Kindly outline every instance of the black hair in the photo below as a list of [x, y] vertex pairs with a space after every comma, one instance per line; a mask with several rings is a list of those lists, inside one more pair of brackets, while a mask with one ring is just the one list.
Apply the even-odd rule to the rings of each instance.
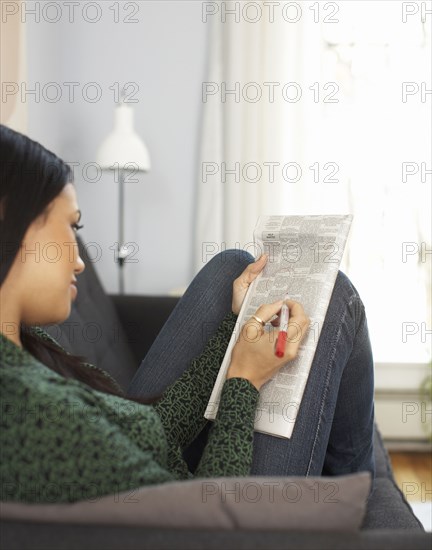
[[[2, 286], [20, 249], [25, 233], [33, 221], [40, 216], [47, 217], [52, 201], [60, 194], [67, 183], [73, 183], [72, 170], [63, 160], [37, 142], [24, 135], [0, 124], [0, 287]], [[87, 359], [82, 356], [68, 354], [53, 343], [38, 336], [21, 322], [20, 331], [20, 338], [24, 348], [43, 364], [64, 377], [78, 380], [99, 391], [118, 396], [142, 404], [150, 404], [159, 401], [161, 394], [147, 398], [127, 397], [118, 385], [113, 385], [110, 379], [103, 373], [85, 366]]]

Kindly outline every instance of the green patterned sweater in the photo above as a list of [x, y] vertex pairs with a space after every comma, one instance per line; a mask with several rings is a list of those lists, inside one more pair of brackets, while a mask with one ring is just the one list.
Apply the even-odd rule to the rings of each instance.
[[[177, 480], [227, 476], [245, 476], [251, 472], [254, 417], [259, 391], [246, 379], [232, 378], [225, 381], [217, 416], [211, 427], [206, 447], [194, 475], [190, 474], [181, 452], [192, 442], [208, 421], [203, 416], [237, 318], [233, 313], [228, 313], [201, 355], [194, 359], [180, 378], [167, 388], [161, 400], [152, 405], [144, 405], [95, 390], [81, 381], [65, 378], [52, 370], [0, 333], [0, 481], [0, 501], [16, 501], [40, 503], [71, 502], [114, 494], [143, 486]], [[32, 327], [32, 331], [39, 337], [59, 344], [40, 327]], [[86, 362], [89, 369], [102, 370]], [[106, 373], [116, 387], [121, 391], [117, 383]]]

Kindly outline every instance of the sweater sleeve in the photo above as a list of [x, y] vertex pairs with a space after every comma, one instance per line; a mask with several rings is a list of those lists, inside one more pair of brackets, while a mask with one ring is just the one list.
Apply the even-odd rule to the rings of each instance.
[[[170, 471], [175, 472], [179, 478], [192, 478], [182, 454], [182, 450], [193, 441], [208, 421], [203, 416], [237, 318], [236, 314], [230, 313], [224, 319], [215, 335], [210, 339], [203, 353], [192, 361], [191, 365], [176, 382], [167, 389], [163, 398], [154, 406], [162, 421], [168, 441], [168, 462]], [[194, 476], [203, 477], [212, 477], [242, 475], [248, 475], [251, 467], [253, 443], [254, 417], [259, 396], [259, 392], [247, 379], [233, 378], [225, 381], [221, 394], [217, 416], [210, 430], [208, 441]]]
[[225, 381], [222, 391], [217, 415], [209, 434], [208, 441], [194, 475], [200, 477], [246, 476], [250, 474], [252, 463], [253, 440], [255, 412], [259, 396], [259, 392], [251, 382], [242, 378], [231, 378]]
[[204, 427], [207, 421], [204, 416], [207, 405], [238, 316], [230, 312], [223, 320], [215, 334], [208, 342], [202, 354], [192, 360], [190, 366], [177, 380], [166, 389], [162, 398], [153, 406], [160, 417], [170, 446], [178, 446], [184, 450], [197, 436]]
[[162, 426], [152, 407], [136, 404], [132, 415], [128, 403], [120, 399], [109, 409], [105, 398], [75, 382], [53, 376], [48, 385], [33, 387], [25, 379], [19, 384], [6, 373], [2, 377], [2, 427], [0, 456], [1, 500], [15, 500], [27, 502], [69, 502], [127, 491], [142, 486], [174, 480], [175, 476], [168, 470], [166, 439], [161, 437]]

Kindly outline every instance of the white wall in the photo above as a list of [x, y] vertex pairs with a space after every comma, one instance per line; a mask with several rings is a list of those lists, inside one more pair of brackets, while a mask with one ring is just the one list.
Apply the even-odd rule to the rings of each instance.
[[[86, 163], [95, 161], [97, 147], [112, 127], [114, 104], [113, 83], [136, 82], [139, 87], [135, 108], [135, 128], [147, 144], [151, 156], [152, 172], [139, 176], [139, 183], [127, 183], [125, 193], [126, 216], [125, 240], [135, 242], [139, 245], [138, 262], [125, 265], [125, 293], [165, 294], [174, 288], [187, 286], [192, 278], [192, 244], [194, 193], [198, 162], [197, 149], [200, 125], [202, 80], [205, 80], [208, 26], [201, 21], [201, 3], [192, 1], [139, 1], [131, 4], [137, 5], [136, 24], [122, 21], [132, 10], [124, 11], [125, 3], [120, 3], [120, 22], [114, 23], [113, 2], [97, 2], [101, 9], [101, 19], [89, 24], [84, 17], [95, 19], [98, 12], [90, 10], [84, 15], [81, 9], [76, 10], [72, 23], [68, 21], [69, 13], [64, 9], [58, 22], [50, 23], [46, 19], [55, 19], [59, 13], [42, 12], [39, 23], [32, 14], [27, 15], [28, 88], [39, 82], [41, 89], [49, 82], [57, 83], [62, 93], [60, 101], [54, 103], [47, 100], [54, 97], [56, 87], [45, 88], [36, 102], [34, 95], [26, 97], [29, 114], [28, 134], [67, 161], [80, 163], [75, 170], [75, 180], [84, 228], [80, 233], [85, 242], [96, 242], [102, 254], [100, 260], [94, 262], [106, 291], [116, 293], [118, 286], [118, 270], [113, 251], [109, 249], [118, 238], [117, 204], [118, 188], [111, 174], [103, 175], [99, 182], [90, 182], [97, 172], [89, 170], [88, 177], [82, 173]], [[93, 103], [82, 98], [83, 86], [95, 81], [102, 90], [101, 100]], [[66, 82], [79, 82], [71, 103]], [[93, 247], [89, 252], [95, 256], [97, 248]]]

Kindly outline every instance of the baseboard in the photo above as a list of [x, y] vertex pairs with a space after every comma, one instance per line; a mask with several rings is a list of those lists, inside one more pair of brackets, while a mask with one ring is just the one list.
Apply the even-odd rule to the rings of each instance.
[[389, 452], [409, 452], [428, 453], [432, 453], [432, 443], [427, 441], [419, 441], [401, 440], [387, 439], [383, 438], [384, 443], [386, 448]]

